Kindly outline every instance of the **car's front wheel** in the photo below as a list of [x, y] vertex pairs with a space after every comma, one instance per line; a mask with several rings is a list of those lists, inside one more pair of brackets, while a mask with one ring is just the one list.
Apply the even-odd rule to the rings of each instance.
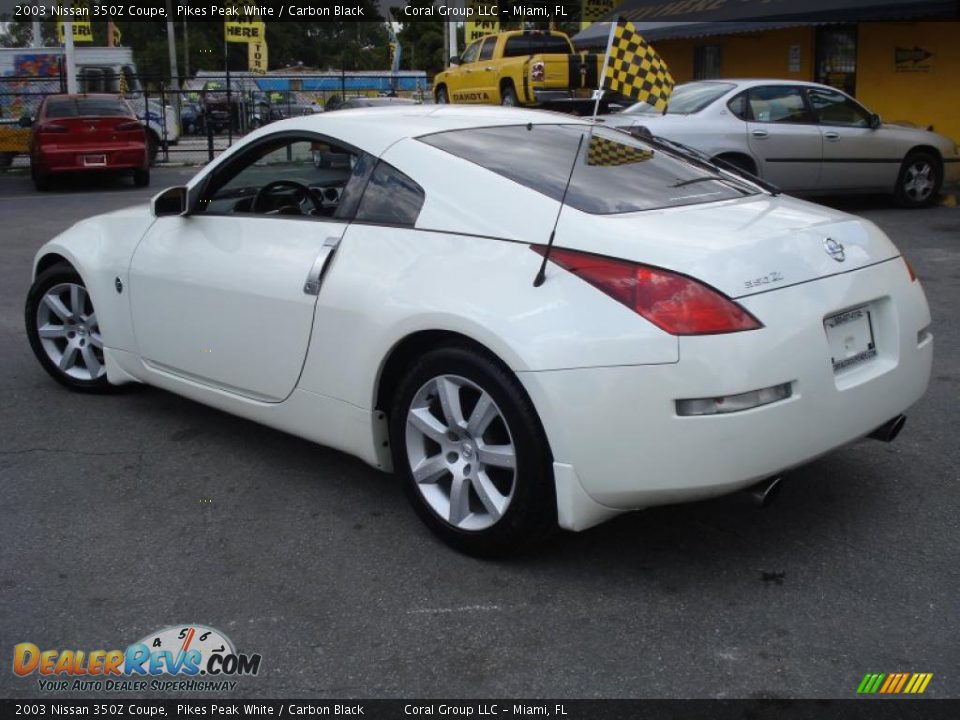
[[25, 309], [26, 329], [31, 348], [44, 369], [57, 381], [73, 390], [92, 392], [105, 392], [111, 387], [107, 379], [104, 355], [104, 347], [96, 312], [82, 279], [69, 265], [56, 264], [39, 275], [28, 293]]
[[445, 86], [440, 86], [437, 90], [435, 99], [437, 104], [449, 104], [449, 99], [448, 92]]
[[399, 385], [391, 411], [391, 434], [397, 471], [403, 476], [407, 495], [421, 518], [436, 535], [457, 549], [474, 555], [493, 556], [515, 550], [556, 528], [556, 505], [550, 452], [535, 411], [517, 379], [495, 359], [469, 346], [452, 346], [430, 352], [409, 368]]
[[943, 169], [941, 160], [930, 152], [911, 152], [904, 161], [899, 175], [895, 192], [896, 201], [903, 207], [910, 208], [918, 208], [927, 206], [933, 203], [939, 194], [943, 179]]

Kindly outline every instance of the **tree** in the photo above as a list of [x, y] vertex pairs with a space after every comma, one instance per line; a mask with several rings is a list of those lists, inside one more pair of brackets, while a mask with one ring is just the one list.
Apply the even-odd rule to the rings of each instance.
[[[444, 19], [434, 20], [423, 14], [415, 14], [416, 21], [410, 21], [400, 8], [394, 7], [391, 12], [395, 20], [402, 23], [402, 28], [397, 36], [403, 48], [403, 55], [401, 59], [401, 68], [406, 69], [424, 70], [431, 76], [444, 69]], [[434, 0], [408, 0], [408, 7], [424, 10], [434, 6]]]

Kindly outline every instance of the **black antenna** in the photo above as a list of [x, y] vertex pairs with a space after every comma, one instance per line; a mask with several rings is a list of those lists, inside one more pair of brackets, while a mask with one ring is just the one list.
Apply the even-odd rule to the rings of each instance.
[[[533, 287], [540, 287], [545, 281], [545, 271], [553, 245], [556, 231], [569, 188], [572, 180], [572, 176], [575, 170], [584, 138], [582, 133], [579, 138], [577, 149], [574, 155], [574, 159], [561, 200], [560, 206], [544, 254], [542, 263], [533, 283]], [[592, 126], [590, 129], [591, 138], [594, 129]]]

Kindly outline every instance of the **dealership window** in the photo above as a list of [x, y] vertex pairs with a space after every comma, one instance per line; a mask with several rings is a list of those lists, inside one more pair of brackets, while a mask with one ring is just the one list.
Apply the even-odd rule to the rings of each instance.
[[856, 84], [857, 30], [855, 25], [844, 25], [842, 26], [822, 26], [817, 29], [816, 42], [816, 81], [844, 91], [851, 95], [855, 94]]
[[701, 45], [694, 48], [694, 80], [715, 79], [721, 77], [721, 45]]

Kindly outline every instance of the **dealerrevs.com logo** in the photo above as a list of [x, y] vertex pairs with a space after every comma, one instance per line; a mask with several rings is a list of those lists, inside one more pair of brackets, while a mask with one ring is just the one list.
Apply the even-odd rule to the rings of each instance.
[[24, 642], [14, 646], [13, 672], [20, 677], [27, 677], [37, 673], [40, 691], [229, 691], [235, 689], [237, 676], [256, 676], [260, 669], [261, 655], [237, 653], [231, 640], [215, 629], [200, 625], [169, 626], [130, 645], [124, 650], [42, 650], [34, 643]]

